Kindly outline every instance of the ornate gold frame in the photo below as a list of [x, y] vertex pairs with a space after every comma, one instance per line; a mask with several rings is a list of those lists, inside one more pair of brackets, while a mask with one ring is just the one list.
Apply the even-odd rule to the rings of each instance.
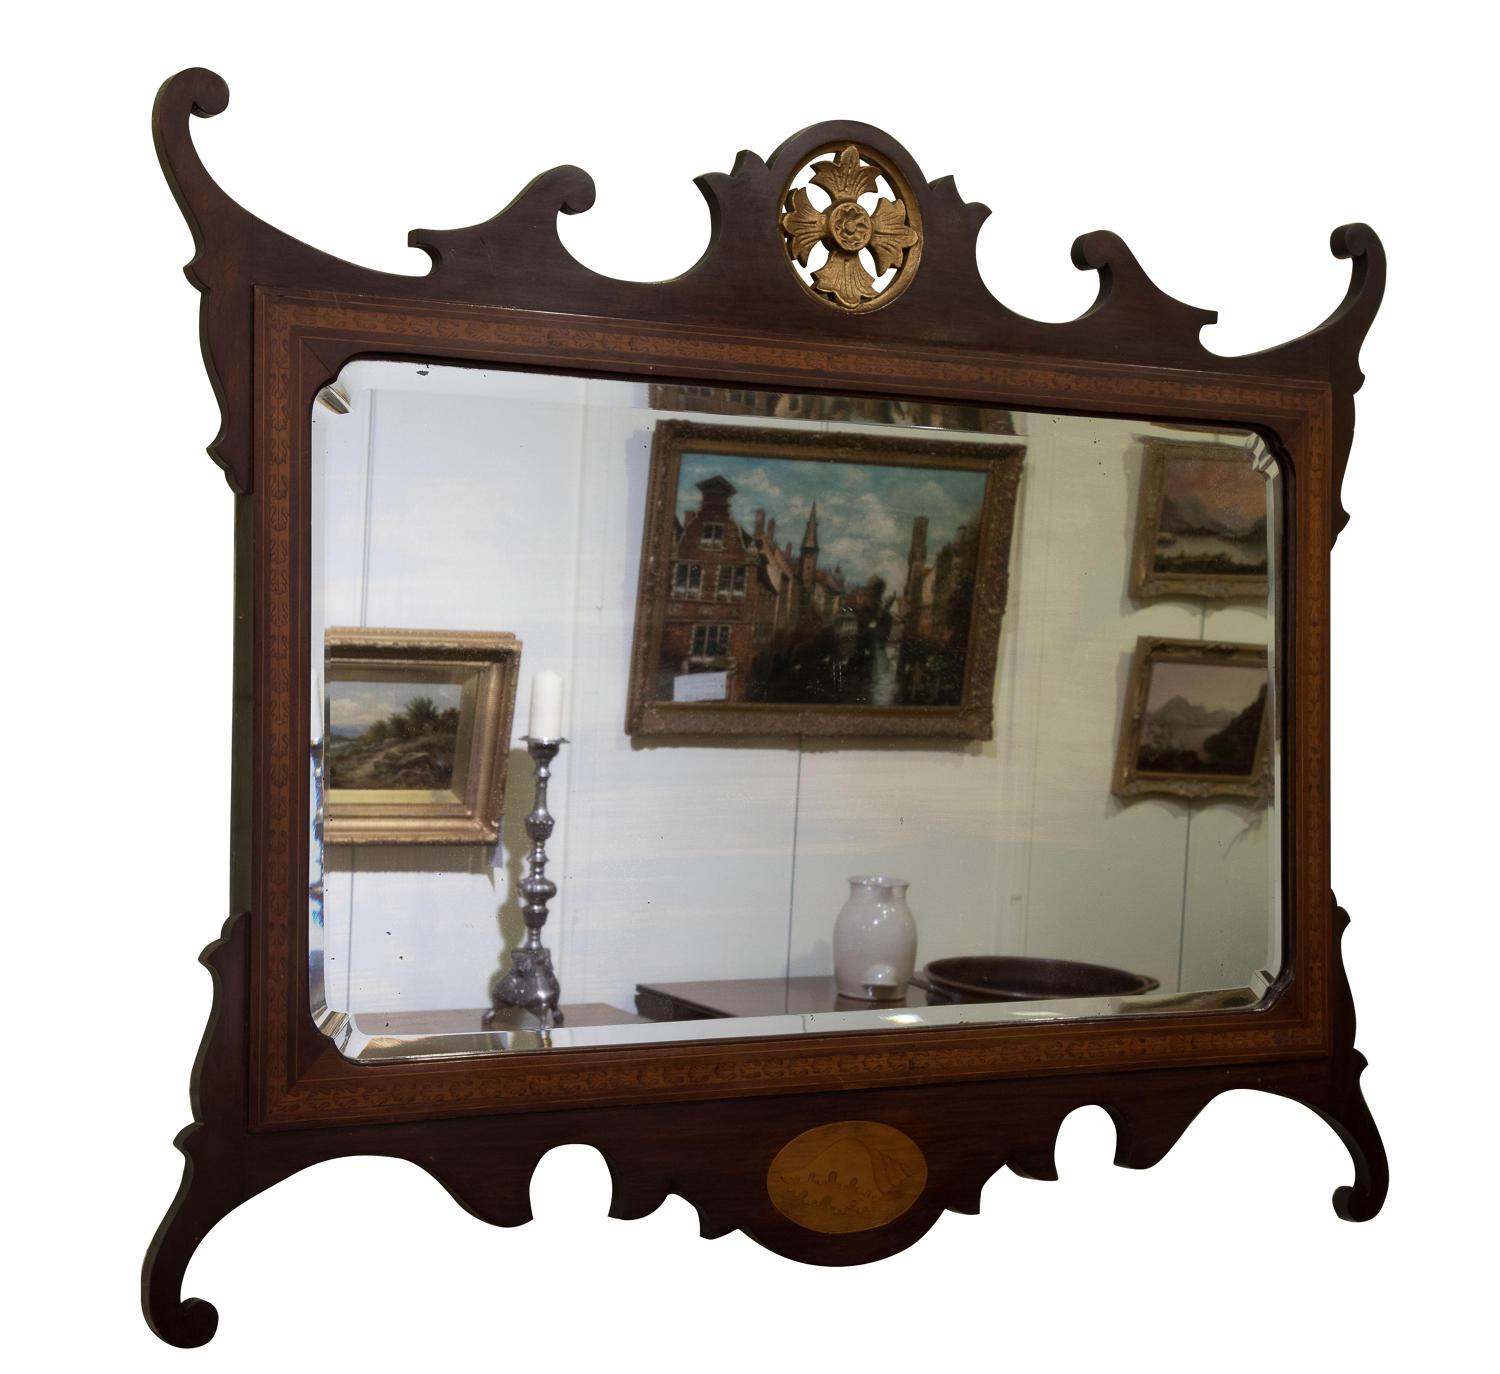
[[1130, 573], [1130, 596], [1140, 600], [1176, 597], [1227, 600], [1239, 598], [1264, 600], [1268, 592], [1269, 577], [1186, 573], [1165, 573], [1155, 570], [1155, 556], [1167, 463], [1188, 458], [1205, 461], [1247, 463], [1247, 454], [1241, 446], [1153, 438], [1144, 441], [1143, 468], [1138, 490], [1138, 506]]
[[[730, 425], [669, 420], [658, 423], [654, 432], [632, 651], [626, 729], [635, 737], [699, 736], [857, 738], [864, 737], [991, 738], [998, 643], [1007, 595], [1014, 518], [1025, 446], [924, 438], [919, 435], [777, 432]], [[672, 537], [678, 479], [683, 452], [700, 447], [717, 453], [896, 466], [967, 468], [988, 473], [981, 523], [981, 541], [962, 702], [955, 706], [874, 706], [725, 703], [694, 704], [661, 702], [653, 693], [673, 558]]]
[[325, 682], [334, 681], [333, 669], [365, 669], [378, 676], [398, 667], [418, 680], [448, 681], [452, 672], [464, 672], [474, 686], [465, 695], [460, 721], [453, 800], [411, 800], [388, 796], [357, 802], [341, 797], [337, 789], [324, 785], [323, 839], [326, 844], [494, 844], [499, 838], [522, 644], [509, 633], [375, 629], [332, 627], [325, 632]]
[[1262, 645], [1140, 636], [1133, 654], [1111, 788], [1116, 796], [1126, 799], [1149, 795], [1166, 795], [1189, 799], [1236, 798], [1263, 804], [1270, 798], [1270, 746], [1275, 734], [1275, 712], [1278, 698], [1273, 689], [1268, 695], [1256, 744], [1256, 762], [1253, 774], [1245, 779], [1223, 775], [1155, 774], [1140, 771], [1137, 762], [1152, 667], [1160, 662], [1219, 663], [1268, 669], [1268, 650]]

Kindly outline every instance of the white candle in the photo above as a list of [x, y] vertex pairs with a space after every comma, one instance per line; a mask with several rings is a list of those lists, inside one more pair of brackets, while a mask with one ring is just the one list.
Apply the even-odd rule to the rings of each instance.
[[544, 670], [535, 674], [532, 679], [528, 736], [533, 739], [552, 740], [561, 738], [562, 728], [562, 713], [563, 681], [559, 673], [549, 670]]

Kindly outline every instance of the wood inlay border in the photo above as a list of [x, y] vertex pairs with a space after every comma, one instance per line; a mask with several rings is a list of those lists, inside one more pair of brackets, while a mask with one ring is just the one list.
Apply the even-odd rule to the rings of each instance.
[[990, 1076], [1284, 1058], [1326, 1052], [1329, 1042], [1326, 947], [1331, 926], [1325, 826], [1307, 823], [1326, 809], [1326, 535], [1320, 500], [1289, 502], [1288, 541], [1298, 555], [1291, 663], [1287, 663], [1287, 836], [1292, 976], [1267, 1010], [1023, 1026], [979, 1026], [538, 1052], [410, 1064], [357, 1065], [345, 1060], [311, 1022], [306, 970], [306, 770], [287, 767], [292, 740], [306, 737], [309, 534], [304, 513], [310, 469], [309, 414], [313, 396], [354, 356], [447, 360], [651, 379], [706, 379], [773, 386], [813, 375], [837, 389], [1032, 408], [1274, 425], [1279, 448], [1298, 481], [1327, 496], [1329, 393], [1325, 386], [915, 352], [899, 357], [841, 345], [800, 346], [780, 340], [440, 303], [420, 310], [403, 301], [267, 291], [257, 293], [257, 328], [265, 381], [258, 583], [265, 614], [258, 742], [261, 934], [254, 963], [256, 1056], [262, 1068], [255, 1121], [261, 1127], [581, 1105], [840, 1089]]

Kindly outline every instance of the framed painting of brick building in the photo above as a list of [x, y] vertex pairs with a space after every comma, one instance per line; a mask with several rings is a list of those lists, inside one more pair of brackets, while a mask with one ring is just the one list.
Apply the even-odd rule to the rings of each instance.
[[994, 684], [1023, 445], [908, 434], [811, 433], [670, 420], [659, 423], [654, 436], [632, 658], [627, 729], [635, 737], [685, 735], [991, 737]]

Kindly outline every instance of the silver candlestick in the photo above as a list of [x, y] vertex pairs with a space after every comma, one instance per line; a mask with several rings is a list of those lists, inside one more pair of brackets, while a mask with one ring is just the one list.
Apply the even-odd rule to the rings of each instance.
[[560, 1007], [560, 989], [548, 949], [541, 943], [541, 931], [548, 917], [548, 902], [557, 894], [557, 886], [544, 875], [547, 862], [545, 846], [553, 831], [554, 819], [547, 809], [547, 790], [551, 772], [550, 766], [565, 738], [539, 739], [525, 736], [526, 747], [535, 767], [535, 798], [533, 808], [525, 819], [525, 827], [532, 844], [528, 859], [529, 871], [518, 886], [525, 899], [522, 910], [527, 932], [521, 944], [510, 951], [511, 968], [502, 975], [497, 975], [490, 987], [492, 1007], [483, 1020], [490, 1025], [503, 1008], [521, 1008], [537, 1016], [544, 1029], [563, 1024]]

